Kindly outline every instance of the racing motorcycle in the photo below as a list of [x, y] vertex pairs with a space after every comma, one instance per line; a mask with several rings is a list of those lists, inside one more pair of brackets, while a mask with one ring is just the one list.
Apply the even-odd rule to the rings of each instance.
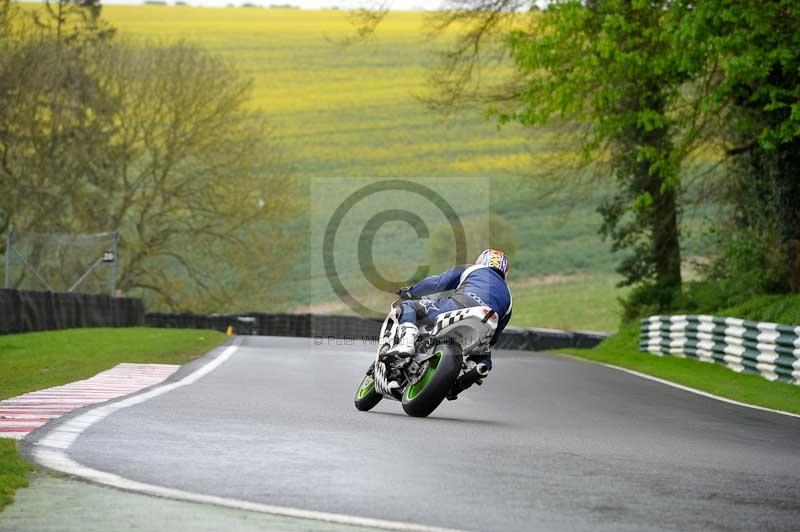
[[453, 399], [462, 391], [474, 384], [480, 385], [489, 370], [469, 358], [487, 351], [498, 324], [498, 317], [491, 308], [484, 306], [469, 307], [441, 313], [431, 325], [419, 324], [419, 333], [415, 346], [415, 354], [411, 356], [388, 354], [389, 350], [399, 341], [399, 330], [400, 300], [395, 300], [391, 306], [391, 310], [381, 328], [377, 357], [368, 369], [357, 390], [355, 397], [355, 407], [361, 411], [368, 411], [377, 405], [383, 398], [400, 401], [405, 412], [408, 416], [425, 417], [432, 413], [445, 398]]

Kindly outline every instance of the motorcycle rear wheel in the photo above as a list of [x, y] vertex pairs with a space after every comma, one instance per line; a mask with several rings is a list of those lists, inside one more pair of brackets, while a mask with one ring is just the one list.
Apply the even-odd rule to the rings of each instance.
[[403, 393], [402, 402], [403, 409], [409, 416], [418, 417], [425, 417], [431, 414], [441, 403], [445, 398], [459, 374], [462, 367], [462, 357], [460, 345], [441, 345], [436, 347], [433, 358], [429, 359], [429, 365], [426, 371], [417, 382], [407, 386]]

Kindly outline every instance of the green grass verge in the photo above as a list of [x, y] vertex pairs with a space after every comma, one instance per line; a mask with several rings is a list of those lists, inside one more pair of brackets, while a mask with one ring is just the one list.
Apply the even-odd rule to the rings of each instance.
[[[222, 343], [226, 337], [217, 331], [144, 328], [99, 328], [95, 329], [76, 329], [0, 336], [0, 399], [87, 378], [122, 362], [182, 364], [206, 352]], [[17, 488], [27, 486], [26, 474], [33, 469], [18, 454], [15, 440], [0, 439], [0, 511], [13, 501], [13, 494]]]
[[616, 298], [623, 296], [627, 291], [616, 286], [619, 280], [617, 275], [576, 276], [553, 280], [558, 282], [542, 283], [548, 279], [534, 279], [517, 283], [513, 279], [509, 282], [513, 296], [513, 315], [510, 325], [520, 327], [540, 327], [561, 329], [615, 332], [619, 325], [621, 310]]
[[143, 328], [92, 328], [19, 334], [0, 336], [0, 399], [4, 399], [24, 393], [87, 378], [122, 362], [144, 363], [182, 364], [208, 351], [225, 340], [223, 333], [206, 330]]
[[9, 439], [0, 439], [0, 512], [7, 505], [13, 502], [14, 491], [18, 488], [27, 487], [28, 483], [26, 476], [29, 472], [33, 470], [33, 467], [22, 459], [17, 452], [17, 441]]
[[800, 414], [800, 386], [779, 382], [771, 382], [757, 375], [738, 374], [721, 365], [705, 363], [695, 359], [653, 355], [638, 351], [639, 323], [623, 325], [619, 332], [593, 349], [564, 349], [559, 352], [598, 362], [611, 364], [667, 380], [730, 399], [754, 405]]

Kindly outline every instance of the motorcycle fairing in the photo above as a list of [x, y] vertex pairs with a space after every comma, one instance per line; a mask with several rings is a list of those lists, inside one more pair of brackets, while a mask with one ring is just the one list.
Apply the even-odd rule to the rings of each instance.
[[452, 339], [461, 345], [462, 352], [466, 353], [475, 350], [480, 347], [488, 346], [497, 328], [498, 320], [496, 313], [490, 308], [485, 306], [478, 306], [459, 309], [440, 314], [437, 318], [431, 334], [435, 338], [445, 338]]

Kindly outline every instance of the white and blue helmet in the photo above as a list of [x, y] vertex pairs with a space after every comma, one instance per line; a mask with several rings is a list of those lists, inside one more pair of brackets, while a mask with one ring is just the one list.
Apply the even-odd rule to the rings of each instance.
[[508, 259], [503, 251], [491, 249], [485, 249], [477, 259], [475, 264], [487, 266], [498, 270], [505, 276], [507, 273], [509, 268], [508, 263]]

